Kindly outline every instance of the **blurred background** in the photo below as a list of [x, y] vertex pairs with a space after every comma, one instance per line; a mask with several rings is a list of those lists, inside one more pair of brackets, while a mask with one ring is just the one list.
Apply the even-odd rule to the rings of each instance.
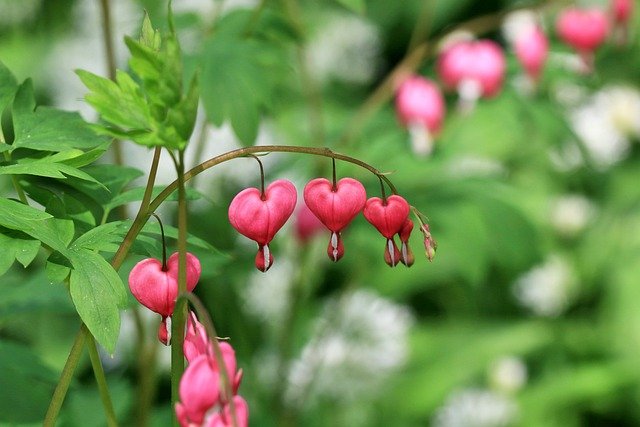
[[[192, 165], [233, 148], [254, 144], [324, 146], [360, 159], [387, 173], [403, 197], [427, 216], [438, 250], [432, 263], [424, 256], [424, 238], [416, 228], [410, 241], [417, 260], [411, 268], [386, 266], [383, 257], [385, 239], [360, 215], [344, 233], [345, 257], [334, 264], [325, 255], [330, 232], [318, 229], [301, 238], [296, 213], [271, 244], [276, 264], [265, 274], [254, 269], [255, 244], [234, 231], [227, 219], [228, 202], [243, 188], [259, 185], [259, 172], [253, 159], [241, 159], [213, 168], [192, 181], [195, 196], [189, 207], [189, 231], [217, 250], [189, 247], [203, 262], [203, 277], [195, 292], [209, 308], [219, 334], [230, 339], [245, 377], [240, 391], [250, 405], [251, 426], [640, 426], [640, 96], [640, 53], [637, 12], [630, 18], [627, 40], [608, 39], [595, 53], [594, 72], [585, 72], [572, 48], [560, 40], [554, 27], [559, 11], [575, 3], [563, 1], [381, 0], [264, 1], [240, 0], [173, 0], [175, 17], [188, 71], [201, 67], [202, 111], [186, 156]], [[83, 98], [86, 92], [73, 70], [80, 68], [108, 75], [100, 0], [0, 0], [0, 60], [21, 80], [33, 78], [39, 103], [79, 111], [90, 122], [98, 118]], [[446, 115], [430, 156], [415, 154], [410, 133], [396, 118], [393, 97], [399, 78], [413, 72], [437, 81], [436, 62], [440, 40], [461, 28], [498, 42], [506, 52], [506, 72], [500, 93], [461, 111], [456, 93], [445, 93]], [[62, 286], [49, 284], [43, 272], [44, 258], [27, 269], [13, 266], [0, 281], [0, 339], [6, 343], [1, 358], [18, 357], [27, 346], [49, 382], [56, 383], [80, 322]], [[118, 414], [123, 425], [140, 425], [139, 409], [151, 401], [150, 425], [169, 425], [169, 351], [155, 341], [158, 318], [133, 302], [125, 313], [117, 352], [103, 357]], [[549, 38], [549, 54], [534, 88], [514, 55], [509, 32], [519, 31], [508, 13], [517, 8], [531, 10]], [[166, 1], [111, 0], [110, 7], [116, 64], [126, 70], [128, 54], [121, 37], [137, 36], [145, 8], [156, 26], [166, 26]], [[104, 426], [99, 397], [87, 358], [78, 371], [60, 418], [63, 426]], [[317, 176], [331, 177], [330, 160], [290, 154], [270, 154], [264, 158], [267, 182], [283, 177], [295, 182], [301, 202], [304, 183]], [[34, 389], [0, 390], [0, 425], [37, 425], [50, 395], [31, 396]], [[337, 176], [360, 179], [370, 196], [380, 196], [378, 178], [359, 167], [338, 161]], [[147, 172], [153, 152], [124, 142], [124, 165]], [[138, 366], [145, 363], [155, 371], [142, 398]], [[164, 156], [158, 181], [170, 183], [175, 177], [169, 156]], [[30, 396], [31, 415], [7, 395]], [[166, 203], [161, 213], [166, 222], [174, 225], [174, 205]], [[132, 255], [121, 271], [122, 279], [142, 256]], [[609, 1], [577, 2], [609, 10]], [[145, 323], [136, 327], [132, 311], [138, 309]], [[10, 181], [2, 179], [0, 190], [11, 195]], [[144, 185], [144, 176], [131, 185]]]

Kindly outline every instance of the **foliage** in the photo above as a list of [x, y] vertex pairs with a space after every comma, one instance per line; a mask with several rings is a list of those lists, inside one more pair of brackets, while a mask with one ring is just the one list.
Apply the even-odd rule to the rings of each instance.
[[[124, 21], [134, 23], [124, 40], [129, 56], [110, 80], [106, 71], [68, 63], [57, 48], [74, 35], [87, 45], [83, 55], [102, 55], [70, 13], [81, 1], [41, 1], [16, 24], [0, 16], [0, 297], [0, 426], [42, 422], [81, 321], [99, 344], [118, 423], [167, 425], [172, 416], [166, 350], [156, 342], [157, 316], [148, 319], [125, 287], [128, 271], [141, 257], [162, 257], [160, 228], [153, 218], [140, 226], [125, 260], [118, 258], [145, 194], [144, 178], [152, 161], [152, 148], [161, 147], [175, 156], [187, 149], [187, 165], [193, 166], [232, 147], [251, 147], [258, 142], [330, 148], [379, 168], [409, 202], [425, 214], [439, 249], [432, 264], [422, 257], [424, 239], [416, 228], [410, 241], [417, 260], [411, 268], [389, 268], [382, 259], [386, 241], [360, 216], [344, 231], [345, 257], [335, 265], [326, 257], [328, 231], [304, 242], [297, 240], [293, 224], [280, 231], [270, 244], [276, 262], [267, 274], [254, 271], [255, 245], [232, 231], [226, 208], [240, 189], [259, 185], [260, 174], [253, 160], [234, 159], [231, 169], [220, 165], [187, 182], [188, 250], [199, 257], [204, 268], [196, 293], [210, 311], [220, 337], [229, 337], [245, 375], [241, 391], [249, 403], [251, 425], [362, 426], [446, 425], [446, 408], [467, 390], [482, 390], [517, 409], [506, 425], [539, 426], [634, 425], [639, 416], [640, 377], [636, 362], [640, 339], [638, 270], [640, 251], [639, 169], [640, 107], [636, 12], [627, 44], [608, 43], [596, 52], [594, 74], [580, 74], [571, 69], [571, 51], [554, 34], [555, 8], [541, 8], [552, 51], [535, 91], [528, 92], [519, 85], [520, 68], [500, 30], [511, 2], [346, 0], [262, 2], [251, 8], [188, 11], [175, 2], [175, 16], [167, 15], [166, 2], [134, 1]], [[415, 72], [436, 80], [436, 42], [460, 24], [480, 36], [498, 40], [507, 50], [507, 77], [499, 96], [478, 101], [473, 111], [459, 112], [456, 94], [446, 94], [447, 116], [431, 157], [419, 157], [411, 151], [408, 131], [399, 125], [392, 103], [397, 78]], [[59, 418], [63, 425], [103, 425], [101, 398], [89, 358], [82, 354]], [[267, 183], [283, 176], [295, 182], [299, 197], [309, 179], [331, 176], [330, 159], [289, 153], [263, 155]], [[59, 108], [52, 63], [86, 86], [85, 92], [69, 94], [78, 108], [89, 106], [99, 114], [98, 122]], [[174, 191], [156, 210], [162, 217], [170, 251], [180, 245], [178, 193]], [[354, 164], [338, 161], [336, 175], [361, 180], [370, 196], [380, 196], [379, 178]], [[161, 164], [150, 198], [157, 201], [175, 174]], [[505, 357], [527, 371], [515, 386], [516, 373], [500, 374]], [[114, 139], [122, 140], [124, 165], [113, 161]], [[200, 100], [203, 125], [196, 120]]]

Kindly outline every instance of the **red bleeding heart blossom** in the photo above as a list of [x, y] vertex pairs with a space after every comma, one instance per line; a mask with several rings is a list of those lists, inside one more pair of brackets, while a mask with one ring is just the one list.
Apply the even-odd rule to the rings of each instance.
[[458, 91], [462, 97], [476, 99], [481, 96], [488, 97], [496, 95], [501, 89], [506, 66], [506, 62], [502, 48], [496, 43], [490, 40], [473, 40], [471, 41], [461, 41], [450, 46], [443, 51], [439, 57], [437, 65], [438, 73], [443, 83], [447, 88]]
[[342, 178], [334, 185], [328, 180], [324, 178], [316, 178], [309, 182], [304, 188], [304, 199], [307, 206], [316, 216], [331, 232], [330, 241], [327, 250], [328, 257], [336, 263], [344, 254], [344, 248], [340, 232], [362, 211], [366, 201], [366, 191], [360, 182], [351, 178]]
[[385, 262], [391, 266], [396, 266], [401, 258], [401, 254], [393, 239], [394, 235], [401, 233], [408, 218], [410, 208], [408, 203], [403, 197], [396, 195], [392, 195], [384, 200], [377, 197], [373, 197], [367, 200], [363, 212], [364, 217], [387, 239], [387, 244], [385, 250]]
[[243, 398], [237, 395], [238, 390], [242, 376], [242, 370], [238, 370], [234, 350], [228, 342], [219, 342], [218, 344], [227, 376], [231, 383], [231, 395], [225, 392], [222, 381], [221, 367], [214, 356], [213, 344], [207, 335], [204, 326], [199, 323], [194, 313], [190, 313], [184, 345], [184, 353], [189, 363], [180, 381], [179, 390], [180, 402], [176, 404], [176, 415], [181, 427], [224, 427], [233, 425], [230, 401], [233, 400], [238, 426], [244, 427], [248, 426], [248, 407]]
[[[165, 318], [172, 315], [178, 293], [178, 253], [176, 252], [169, 257], [164, 270], [161, 261], [151, 258], [140, 261], [134, 266], [129, 275], [129, 286], [133, 295], [141, 304]], [[192, 291], [198, 282], [201, 272], [201, 266], [199, 260], [192, 253], [186, 253], [187, 281], [187, 291]]]
[[607, 16], [604, 11], [595, 8], [589, 9], [567, 8], [558, 17], [556, 24], [556, 28], [559, 36], [563, 41], [571, 46], [579, 53], [588, 69], [590, 70], [592, 66], [593, 56], [594, 51], [604, 42], [609, 33], [609, 22]]
[[412, 251], [408, 243], [411, 233], [414, 227], [413, 221], [409, 218], [407, 218], [399, 233], [398, 234], [401, 242], [400, 253], [400, 261], [408, 267], [414, 264], [415, 259]]
[[256, 188], [247, 188], [236, 195], [229, 206], [228, 215], [231, 224], [238, 232], [258, 243], [258, 252], [254, 263], [258, 269], [265, 272], [269, 269], [273, 262], [273, 257], [269, 248], [269, 243], [274, 237], [277, 232], [285, 223], [293, 212], [296, 205], [297, 195], [294, 185], [289, 180], [276, 180], [267, 187], [266, 191], [262, 193]]
[[526, 29], [516, 36], [514, 43], [514, 48], [516, 56], [521, 64], [526, 73], [533, 81], [537, 81], [544, 66], [548, 52], [548, 40], [545, 34], [539, 26], [535, 25]]

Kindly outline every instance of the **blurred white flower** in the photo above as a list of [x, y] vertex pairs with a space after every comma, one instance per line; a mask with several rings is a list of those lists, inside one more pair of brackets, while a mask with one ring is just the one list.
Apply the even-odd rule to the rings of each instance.
[[526, 384], [528, 375], [526, 366], [521, 358], [514, 356], [504, 356], [494, 362], [489, 371], [489, 382], [499, 391], [507, 393], [512, 393], [518, 391]]
[[353, 83], [366, 83], [372, 80], [380, 68], [380, 36], [378, 30], [373, 24], [361, 17], [351, 14], [338, 14], [328, 19], [327, 23], [320, 28], [311, 39], [306, 51], [310, 70], [316, 79], [322, 81], [330, 78], [334, 78]]
[[623, 159], [628, 153], [630, 146], [630, 138], [637, 138], [640, 134], [640, 93], [636, 88], [620, 86], [610, 86], [604, 88], [588, 98], [586, 102], [571, 111], [569, 117], [572, 128], [584, 144], [597, 166], [604, 168], [610, 166]]
[[[243, 290], [242, 295], [245, 307], [248, 312], [265, 322], [272, 325], [280, 325], [284, 319], [285, 311], [289, 305], [289, 291], [291, 287], [294, 271], [294, 267], [288, 259], [280, 257], [269, 270], [268, 274], [255, 270], [249, 281], [248, 286]], [[256, 243], [251, 242], [254, 248]]]
[[496, 427], [512, 425], [518, 416], [518, 408], [515, 402], [507, 397], [489, 390], [469, 388], [454, 392], [436, 413], [433, 420], [433, 427]]
[[[91, 119], [95, 118], [95, 112], [83, 99], [87, 90], [73, 71], [77, 69], [84, 69], [103, 76], [107, 75], [107, 65], [102, 32], [102, 21], [99, 1], [79, 1], [73, 9], [74, 21], [78, 26], [72, 37], [63, 38], [57, 41], [50, 53], [46, 66], [48, 71], [46, 75], [50, 80], [49, 86], [53, 92], [55, 106], [64, 109], [79, 111], [86, 118]], [[140, 21], [143, 13], [136, 2], [132, 0], [111, 0], [111, 19], [113, 30], [113, 40], [117, 66], [122, 69], [128, 56], [125, 45], [121, 41], [125, 35], [137, 34]]]
[[563, 235], [568, 236], [574, 236], [581, 232], [594, 217], [596, 209], [593, 203], [584, 196], [576, 194], [570, 194], [558, 198], [553, 202], [551, 212], [551, 222], [557, 231]]
[[12, 0], [0, 0], [0, 26], [17, 26], [33, 19], [35, 13], [42, 3], [42, 0], [24, 0], [20, 1]]
[[[116, 345], [116, 350], [113, 355], [108, 354], [101, 346], [98, 346], [100, 356], [106, 371], [114, 370], [130, 364], [132, 359], [136, 357], [138, 342], [138, 334], [134, 312], [130, 309], [122, 312], [120, 331]], [[161, 321], [161, 317], [157, 314], [143, 307], [139, 307], [139, 320], [140, 320], [150, 344], [156, 346], [156, 369], [166, 373], [170, 372], [171, 366], [171, 356], [170, 347], [162, 344], [157, 338], [157, 331]]]
[[482, 176], [482, 177], [495, 176], [500, 176], [505, 175], [507, 171], [503, 164], [493, 159], [487, 157], [469, 156], [465, 156], [461, 157], [458, 157], [449, 163], [447, 169], [451, 176], [460, 178]]
[[286, 393], [286, 398], [291, 404], [302, 405], [310, 398], [325, 397], [338, 398], [342, 401], [351, 401], [375, 395], [390, 375], [404, 364], [408, 351], [408, 332], [413, 320], [407, 308], [380, 297], [370, 291], [360, 290], [347, 294], [326, 304], [321, 315], [316, 323], [314, 335], [303, 350], [300, 357], [292, 363], [288, 379], [289, 383]]
[[566, 261], [558, 256], [550, 256], [543, 264], [532, 269], [519, 278], [514, 285], [514, 294], [519, 303], [530, 310], [535, 314], [541, 316], [555, 317], [562, 313], [568, 305], [575, 279], [572, 270]]

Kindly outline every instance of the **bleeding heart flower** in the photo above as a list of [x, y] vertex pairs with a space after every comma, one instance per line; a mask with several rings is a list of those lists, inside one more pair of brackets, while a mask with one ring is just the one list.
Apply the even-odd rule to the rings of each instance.
[[305, 203], [321, 222], [332, 232], [327, 251], [329, 258], [336, 262], [344, 255], [344, 248], [341, 237], [341, 232], [362, 210], [366, 201], [366, 191], [360, 182], [351, 178], [342, 178], [334, 185], [328, 180], [324, 178], [315, 178], [305, 186], [304, 193]]
[[285, 223], [291, 215], [296, 205], [297, 197], [296, 189], [290, 181], [284, 180], [276, 180], [268, 186], [263, 195], [257, 188], [247, 188], [236, 195], [229, 206], [228, 213], [229, 220], [234, 228], [243, 235], [255, 241], [259, 246], [255, 261], [256, 267], [265, 273], [273, 263], [273, 258], [268, 245], [278, 231]]
[[[141, 304], [165, 318], [172, 315], [178, 294], [178, 253], [176, 252], [169, 257], [166, 264], [166, 269], [163, 269], [162, 263], [156, 259], [150, 258], [141, 261], [134, 266], [129, 275], [129, 286], [133, 295]], [[187, 284], [187, 291], [191, 292], [195, 288], [201, 273], [201, 266], [199, 260], [190, 253], [186, 253]]]
[[614, 22], [623, 23], [627, 22], [630, 18], [633, 11], [634, 4], [634, 0], [613, 0], [611, 3], [611, 9]]
[[400, 261], [408, 267], [414, 264], [415, 258], [412, 251], [409, 246], [408, 242], [412, 231], [414, 227], [413, 221], [409, 218], [407, 218], [399, 233], [398, 233], [401, 243], [400, 254], [401, 256]]
[[435, 83], [420, 76], [411, 76], [401, 83], [396, 93], [395, 103], [397, 116], [400, 122], [411, 131], [413, 149], [415, 153], [425, 155], [431, 153], [433, 144], [432, 138], [440, 129], [445, 113], [445, 103], [440, 91]]
[[[222, 409], [222, 411], [213, 415], [207, 423], [205, 427], [234, 427], [230, 404], [226, 404]], [[233, 400], [237, 418], [237, 427], [248, 427], [248, 406], [246, 401], [240, 396], [234, 396]]]
[[176, 412], [181, 425], [185, 426], [193, 424], [200, 425], [203, 423], [206, 413], [215, 405], [219, 403], [221, 393], [220, 380], [220, 374], [208, 355], [200, 355], [189, 363], [180, 381], [179, 390], [180, 401], [176, 406]]
[[187, 321], [187, 326], [183, 344], [183, 352], [188, 362], [192, 361], [200, 355], [213, 355], [213, 350], [212, 345], [207, 335], [205, 327], [199, 322], [194, 312], [190, 312]]
[[159, 326], [157, 334], [159, 341], [166, 346], [170, 345], [171, 339], [171, 316], [167, 317], [163, 317]]
[[515, 53], [526, 73], [533, 81], [537, 81], [546, 60], [548, 51], [548, 40], [541, 28], [536, 25], [526, 29], [516, 36], [514, 43], [514, 47]]
[[387, 244], [385, 250], [385, 261], [388, 265], [393, 266], [400, 262], [401, 254], [397, 247], [393, 238], [395, 234], [401, 233], [408, 218], [410, 207], [408, 203], [403, 197], [397, 195], [393, 195], [383, 200], [377, 197], [373, 197], [367, 200], [364, 208], [363, 213], [368, 222], [375, 226], [378, 231], [387, 239]]
[[596, 48], [600, 46], [605, 40], [609, 32], [609, 23], [606, 15], [602, 10], [593, 8], [589, 9], [568, 8], [561, 12], [556, 22], [556, 27], [558, 34], [563, 41], [573, 47], [585, 60], [587, 65], [590, 65], [592, 55]]
[[459, 41], [446, 48], [439, 56], [437, 66], [438, 73], [445, 87], [452, 90], [457, 90], [462, 100], [466, 102], [473, 102], [480, 97], [490, 97], [495, 95], [500, 91], [505, 71], [506, 63], [502, 48], [496, 43], [490, 40]]
[[612, 0], [611, 5], [611, 10], [612, 20], [614, 24], [614, 39], [619, 45], [626, 44], [628, 37], [629, 28], [629, 23], [634, 6], [634, 0]]

